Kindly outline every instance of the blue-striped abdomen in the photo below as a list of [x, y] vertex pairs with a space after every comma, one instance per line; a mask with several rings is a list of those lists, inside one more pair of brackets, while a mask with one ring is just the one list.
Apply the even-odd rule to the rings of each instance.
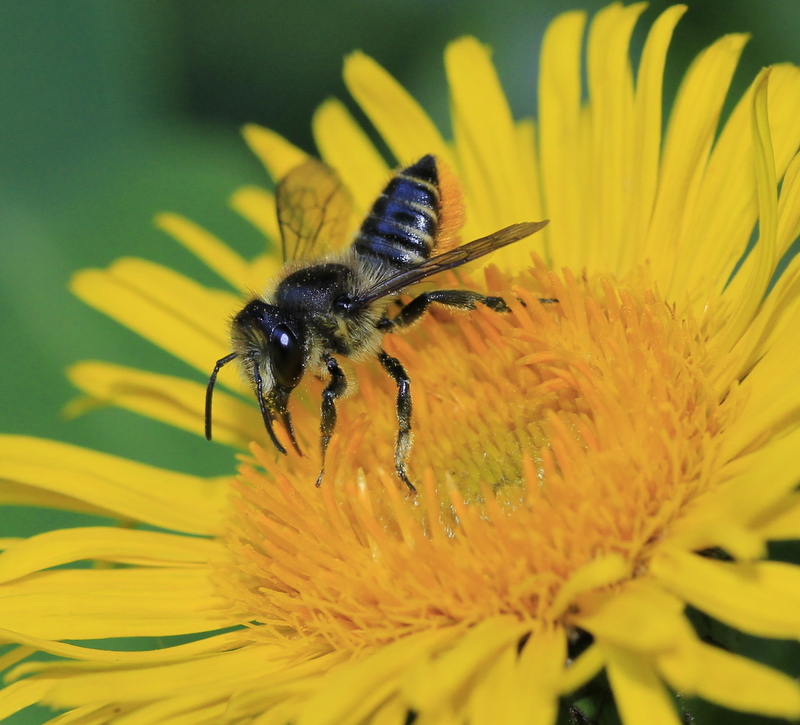
[[353, 244], [353, 248], [358, 254], [367, 256], [400, 269], [417, 264], [430, 257], [438, 230], [440, 204], [439, 183], [435, 157], [426, 155], [416, 163], [399, 172], [388, 184], [370, 210]]

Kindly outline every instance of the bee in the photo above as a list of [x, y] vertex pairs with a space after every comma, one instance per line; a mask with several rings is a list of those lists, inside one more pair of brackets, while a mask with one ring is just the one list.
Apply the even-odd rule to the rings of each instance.
[[223, 366], [236, 359], [246, 379], [251, 383], [267, 433], [277, 450], [286, 455], [286, 449], [276, 436], [273, 423], [279, 421], [296, 451], [301, 455], [287, 402], [307, 371], [328, 380], [322, 393], [320, 432], [322, 461], [317, 487], [324, 476], [325, 455], [337, 421], [336, 401], [346, 392], [348, 383], [336, 356], [360, 361], [374, 356], [397, 386], [396, 410], [398, 425], [394, 454], [396, 474], [412, 493], [416, 491], [406, 472], [411, 443], [412, 403], [409, 377], [400, 361], [381, 349], [383, 335], [415, 323], [432, 303], [468, 310], [480, 303], [500, 312], [509, 310], [503, 299], [460, 288], [421, 292], [390, 318], [390, 303], [409, 287], [437, 273], [458, 267], [541, 230], [549, 221], [517, 223], [464, 245], [447, 249], [459, 228], [459, 201], [444, 198], [452, 183], [445, 167], [431, 154], [395, 173], [373, 205], [348, 248], [330, 252], [346, 238], [353, 203], [337, 174], [324, 164], [311, 158], [288, 173], [276, 187], [276, 202], [285, 266], [280, 278], [265, 295], [252, 298], [233, 318], [230, 331], [232, 352], [216, 362], [206, 390], [205, 436], [212, 440], [212, 397], [217, 375]]

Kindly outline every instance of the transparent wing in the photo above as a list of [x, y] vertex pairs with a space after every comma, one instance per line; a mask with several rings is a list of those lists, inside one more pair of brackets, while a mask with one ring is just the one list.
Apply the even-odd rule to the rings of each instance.
[[291, 170], [279, 183], [276, 190], [277, 213], [282, 239], [284, 262], [295, 260], [310, 260], [341, 247], [347, 241], [353, 206], [350, 194], [335, 171], [320, 161], [311, 158]]
[[520, 240], [540, 230], [548, 224], [549, 220], [538, 222], [527, 222], [515, 224], [431, 258], [412, 268], [397, 274], [369, 289], [354, 302], [358, 306], [365, 306], [376, 300], [399, 291], [428, 277], [443, 271], [455, 268], [485, 255], [495, 250]]

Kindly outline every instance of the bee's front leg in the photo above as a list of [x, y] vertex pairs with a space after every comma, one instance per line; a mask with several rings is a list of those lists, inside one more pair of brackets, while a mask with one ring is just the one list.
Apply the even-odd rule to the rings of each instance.
[[321, 485], [324, 473], [326, 451], [334, 430], [337, 419], [337, 413], [335, 405], [335, 401], [345, 393], [347, 388], [347, 380], [341, 368], [333, 356], [328, 353], [324, 353], [323, 358], [330, 376], [330, 380], [324, 389], [322, 395], [321, 422], [320, 426], [321, 434], [321, 470], [316, 483], [317, 487]]
[[395, 448], [395, 463], [398, 476], [407, 486], [411, 493], [416, 493], [416, 489], [407, 476], [406, 465], [412, 442], [411, 433], [412, 400], [410, 390], [410, 378], [401, 363], [381, 349], [378, 353], [378, 359], [383, 367], [397, 385], [398, 390], [396, 406], [399, 428]]

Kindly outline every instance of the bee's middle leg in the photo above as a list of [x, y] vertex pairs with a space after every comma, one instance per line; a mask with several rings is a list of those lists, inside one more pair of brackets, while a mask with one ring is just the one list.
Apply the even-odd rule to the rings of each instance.
[[431, 303], [438, 303], [448, 307], [469, 310], [475, 309], [475, 304], [479, 302], [496, 311], [507, 312], [509, 308], [502, 297], [484, 295], [478, 292], [467, 290], [438, 290], [434, 291], [423, 292], [402, 308], [394, 318], [385, 317], [379, 323], [379, 328], [388, 331], [395, 327], [404, 327], [414, 323], [423, 315]]
[[412, 494], [417, 490], [407, 477], [406, 464], [412, 441], [411, 432], [412, 401], [410, 390], [410, 378], [399, 360], [380, 350], [378, 354], [378, 359], [383, 367], [396, 384], [398, 389], [396, 407], [399, 428], [395, 448], [395, 465], [398, 476], [407, 486]]
[[332, 355], [325, 353], [323, 358], [330, 376], [330, 380], [324, 389], [322, 395], [321, 420], [320, 428], [321, 432], [321, 469], [316, 484], [317, 488], [321, 485], [324, 473], [326, 452], [337, 421], [337, 413], [335, 405], [335, 401], [345, 393], [347, 388], [347, 380], [340, 366]]

